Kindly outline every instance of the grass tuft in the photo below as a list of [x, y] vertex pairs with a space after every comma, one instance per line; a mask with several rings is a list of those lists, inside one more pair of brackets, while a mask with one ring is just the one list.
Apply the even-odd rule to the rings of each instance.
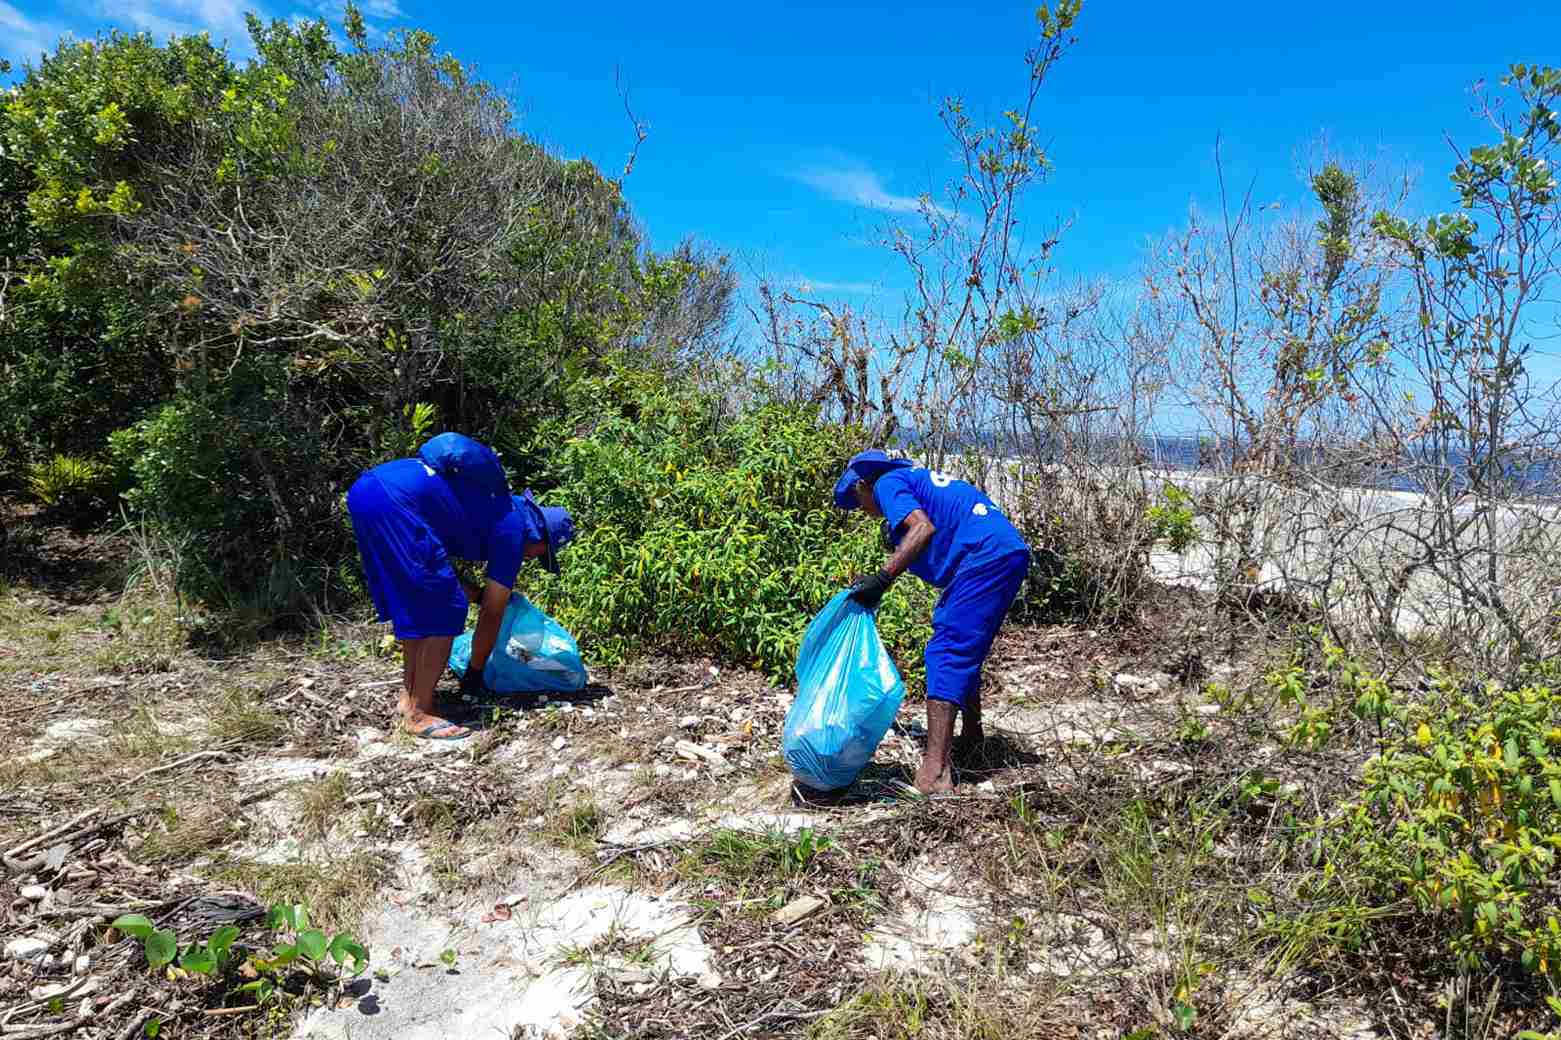
[[134, 854], [141, 863], [186, 863], [221, 847], [234, 839], [237, 833], [235, 804], [229, 802], [209, 802], [166, 806], [158, 823], [145, 838]]
[[562, 810], [549, 823], [547, 834], [556, 843], [580, 853], [588, 853], [596, 844], [606, 825], [606, 815], [594, 801], [587, 801]]
[[308, 907], [312, 918], [321, 926], [332, 930], [355, 929], [367, 908], [377, 900], [377, 888], [388, 878], [390, 872], [384, 855], [372, 851], [356, 850], [340, 854], [329, 854], [304, 862], [274, 864], [255, 861], [229, 861], [208, 872], [213, 881], [248, 891], [267, 904], [302, 902]]
[[294, 797], [298, 826], [303, 833], [319, 839], [327, 838], [334, 824], [346, 811], [345, 800], [347, 796], [348, 778], [344, 772], [336, 771], [324, 777], [297, 786]]
[[208, 725], [212, 736], [219, 741], [234, 741], [251, 745], [276, 745], [286, 737], [288, 730], [286, 720], [278, 713], [269, 709], [253, 690], [235, 689], [228, 692], [214, 705]]

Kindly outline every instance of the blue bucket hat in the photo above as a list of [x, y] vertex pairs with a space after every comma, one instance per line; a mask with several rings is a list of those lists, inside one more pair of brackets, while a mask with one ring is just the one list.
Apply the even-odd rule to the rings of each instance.
[[516, 508], [529, 511], [544, 532], [547, 549], [543, 564], [550, 573], [558, 574], [557, 553], [575, 537], [575, 527], [571, 515], [563, 507], [543, 506], [535, 501], [532, 492], [528, 489], [521, 495], [511, 496]]
[[906, 459], [892, 459], [883, 450], [871, 449], [857, 454], [850, 461], [834, 487], [834, 503], [840, 508], [849, 510], [858, 507], [852, 490], [858, 480], [873, 481], [889, 470], [912, 467], [913, 463]]
[[459, 433], [448, 432], [436, 436], [423, 444], [418, 451], [419, 457], [428, 467], [445, 476], [464, 479], [473, 483], [491, 495], [497, 497], [508, 493], [507, 477], [498, 456], [488, 447]]

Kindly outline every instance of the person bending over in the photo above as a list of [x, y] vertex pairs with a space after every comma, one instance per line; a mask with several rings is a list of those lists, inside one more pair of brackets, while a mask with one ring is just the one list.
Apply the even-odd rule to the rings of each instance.
[[[953, 789], [952, 759], [978, 750], [982, 743], [980, 686], [982, 666], [1004, 618], [1029, 569], [1030, 550], [1016, 529], [983, 492], [970, 484], [873, 450], [854, 456], [834, 487], [835, 504], [844, 509], [860, 508], [883, 521], [887, 543], [893, 547], [881, 570], [854, 583], [850, 597], [874, 611], [891, 584], [906, 570], [943, 591], [932, 616], [933, 634], [925, 649], [927, 697], [927, 747], [914, 783], [925, 795]], [[965, 717], [957, 746], [953, 740], [955, 714]]]
[[[403, 648], [403, 685], [398, 706], [404, 728], [417, 737], [440, 740], [462, 739], [472, 731], [433, 714], [435, 687], [447, 664], [453, 640], [464, 628], [470, 602], [481, 608], [461, 691], [474, 694], [483, 692], [482, 676], [523, 561], [535, 557], [551, 572], [558, 573], [556, 554], [574, 535], [573, 523], [566, 509], [540, 506], [529, 492], [511, 496], [503, 468], [490, 448], [459, 434], [447, 432], [422, 445], [416, 458], [389, 461], [364, 472], [348, 491], [347, 503], [367, 582], [380, 621], [389, 621]], [[485, 585], [460, 582], [451, 558], [486, 561]]]

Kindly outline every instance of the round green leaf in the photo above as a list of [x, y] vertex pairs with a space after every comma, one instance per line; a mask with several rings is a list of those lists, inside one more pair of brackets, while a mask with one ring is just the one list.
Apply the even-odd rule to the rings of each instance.
[[150, 920], [141, 914], [126, 914], [115, 919], [110, 926], [132, 937], [145, 940], [154, 930], [154, 926]]
[[217, 966], [217, 958], [207, 946], [203, 945], [190, 947], [179, 959], [179, 966], [184, 969], [197, 974], [208, 975], [213, 973]]
[[174, 933], [167, 930], [155, 930], [145, 940], [145, 955], [152, 968], [157, 969], [171, 962], [177, 953], [177, 945]]
[[325, 956], [328, 944], [325, 936], [321, 931], [312, 929], [299, 934], [297, 940], [297, 949], [305, 956], [311, 960], [318, 961]]
[[207, 945], [215, 957], [219, 959], [224, 958], [241, 932], [236, 926], [229, 925], [218, 929], [212, 936]]

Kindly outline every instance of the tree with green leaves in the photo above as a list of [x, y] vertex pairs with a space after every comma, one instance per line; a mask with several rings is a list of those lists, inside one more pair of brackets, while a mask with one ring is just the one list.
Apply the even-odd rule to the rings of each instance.
[[239, 67], [202, 35], [157, 44], [143, 34], [64, 43], [7, 94], [0, 126], [0, 400], [7, 457], [40, 458], [61, 450], [113, 457], [131, 505], [186, 549], [188, 590], [265, 612], [299, 606], [338, 584], [350, 546], [338, 496], [344, 479], [440, 428], [458, 429], [504, 447], [524, 474], [536, 464], [534, 428], [562, 407], [569, 384], [625, 353], [662, 366], [719, 346], [734, 281], [723, 260], [688, 246], [663, 257], [646, 251], [618, 184], [584, 161], [562, 161], [516, 131], [510, 102], [420, 31], [370, 43], [357, 10], [348, 8], [344, 48], [323, 23], [249, 22], [256, 58]]
[[5, 94], [0, 112], [0, 374], [0, 441], [9, 456], [26, 459], [54, 451], [100, 452], [109, 431], [167, 394], [172, 370], [159, 350], [155, 315], [126, 277], [112, 244], [111, 223], [139, 207], [151, 156], [174, 153], [188, 141], [188, 128], [210, 110], [236, 73], [229, 59], [203, 36], [184, 37], [159, 47], [148, 36], [113, 33], [95, 40], [63, 42]]
[[1518, 64], [1500, 79], [1504, 94], [1482, 93], [1479, 109], [1495, 140], [1458, 153], [1451, 180], [1459, 208], [1417, 223], [1389, 212], [1377, 213], [1371, 227], [1406, 280], [1410, 315], [1393, 340], [1397, 377], [1393, 401], [1380, 401], [1372, 433], [1396, 455], [1426, 499], [1427, 515], [1413, 528], [1411, 546], [1397, 556], [1388, 591], [1395, 607], [1412, 582], [1428, 576], [1451, 590], [1457, 630], [1487, 667], [1501, 670], [1552, 651], [1557, 568], [1546, 564], [1561, 543], [1561, 529], [1544, 514], [1518, 504], [1536, 492], [1535, 477], [1552, 479], [1561, 456], [1561, 410], [1553, 386], [1532, 370], [1537, 342], [1555, 336], [1553, 294], [1561, 268], [1561, 206], [1554, 164], [1561, 151], [1561, 68]]

